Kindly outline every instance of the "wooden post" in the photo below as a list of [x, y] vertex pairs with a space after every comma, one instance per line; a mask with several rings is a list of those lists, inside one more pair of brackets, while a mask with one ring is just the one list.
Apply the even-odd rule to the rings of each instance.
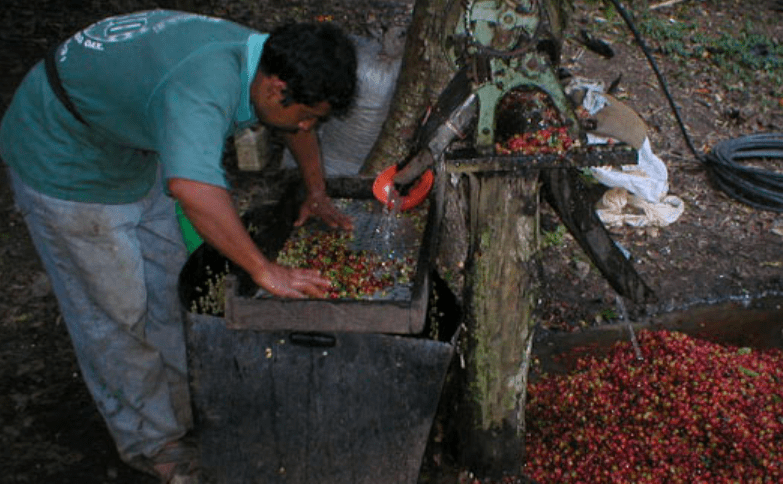
[[[468, 245], [464, 263], [465, 275], [463, 294], [463, 328], [460, 352], [462, 368], [457, 417], [450, 422], [452, 435], [457, 435], [459, 463], [482, 476], [518, 475], [524, 462], [525, 402], [529, 359], [532, 343], [533, 312], [538, 290], [536, 261], [539, 245], [539, 193], [538, 174], [533, 170], [530, 174], [485, 172], [462, 174], [458, 186], [450, 185], [445, 191], [445, 214], [441, 231], [453, 231], [455, 227], [465, 226]], [[443, 255], [451, 248], [448, 244], [441, 249], [440, 260], [458, 260], [454, 256]], [[453, 207], [463, 207], [467, 213], [461, 213]]]

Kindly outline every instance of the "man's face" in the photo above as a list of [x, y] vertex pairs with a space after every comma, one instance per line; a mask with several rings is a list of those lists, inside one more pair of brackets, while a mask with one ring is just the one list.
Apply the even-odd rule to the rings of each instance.
[[281, 81], [275, 76], [259, 76], [251, 88], [251, 100], [260, 121], [265, 124], [287, 132], [308, 131], [327, 118], [331, 109], [330, 103], [323, 101], [312, 106], [300, 104], [283, 105], [285, 83]]
[[313, 106], [309, 106], [302, 104], [293, 104], [285, 106], [279, 101], [268, 106], [263, 110], [256, 109], [259, 118], [263, 123], [287, 132], [295, 132], [301, 130], [308, 131], [314, 127], [321, 121], [326, 119], [331, 109], [330, 105], [324, 101]]

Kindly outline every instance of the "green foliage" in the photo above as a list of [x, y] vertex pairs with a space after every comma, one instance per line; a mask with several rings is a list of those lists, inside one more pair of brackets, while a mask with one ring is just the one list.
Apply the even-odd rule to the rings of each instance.
[[691, 45], [689, 34], [695, 30], [695, 24], [688, 22], [675, 21], [668, 19], [662, 19], [655, 17], [650, 17], [645, 19], [637, 25], [639, 31], [643, 37], [658, 44], [661, 51], [666, 54], [672, 54], [684, 57], [690, 57], [692, 54], [687, 46]]
[[746, 21], [738, 31], [705, 32], [698, 29], [695, 23], [683, 20], [664, 19], [646, 14], [637, 22], [637, 28], [649, 44], [657, 46], [659, 51], [675, 60], [681, 61], [685, 67], [692, 70], [695, 62], [705, 62], [720, 72], [727, 83], [759, 81], [776, 85], [783, 83], [783, 46], [777, 41], [757, 32], [752, 22]]
[[611, 321], [619, 319], [619, 314], [615, 308], [605, 308], [596, 315], [596, 320], [605, 321]]
[[[651, 2], [644, 0], [632, 2], [627, 0], [620, 2], [632, 17], [636, 27], [649, 47], [679, 64], [681, 72], [667, 72], [668, 77], [689, 76], [701, 70], [708, 70], [726, 86], [742, 89], [750, 85], [761, 85], [778, 86], [783, 84], [783, 42], [762, 33], [762, 27], [748, 19], [735, 30], [704, 28], [700, 21], [708, 18], [697, 2], [684, 3], [674, 9], [652, 10], [648, 8]], [[607, 22], [593, 25], [592, 29], [605, 33], [619, 33], [630, 38], [630, 33], [611, 2], [607, 0], [581, 0], [582, 4], [592, 9], [600, 9]], [[721, 3], [717, 0], [705, 0], [702, 5], [716, 7]]]
[[568, 232], [566, 227], [560, 223], [555, 230], [543, 233], [543, 248], [545, 249], [549, 247], [561, 245], [565, 236]]
[[583, 167], [580, 171], [580, 177], [585, 184], [589, 186], [591, 185], [595, 185], [600, 183], [595, 177], [591, 168], [589, 167]]
[[608, 20], [612, 20], [619, 19], [619, 14], [616, 10], [614, 6], [607, 0], [583, 0], [583, 3], [589, 6], [602, 8], [603, 13], [604, 17]]

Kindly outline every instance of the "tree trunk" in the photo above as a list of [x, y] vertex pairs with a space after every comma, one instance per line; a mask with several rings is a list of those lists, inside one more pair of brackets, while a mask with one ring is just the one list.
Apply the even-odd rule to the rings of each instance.
[[442, 43], [445, 35], [453, 30], [459, 11], [460, 2], [455, 0], [417, 0], [414, 9], [412, 21], [408, 30], [401, 68], [389, 112], [377, 140], [363, 164], [360, 174], [367, 175], [375, 175], [384, 169], [405, 159], [414, 147], [416, 132], [429, 107], [434, 105], [441, 92], [456, 72], [456, 68], [451, 65], [444, 53]]

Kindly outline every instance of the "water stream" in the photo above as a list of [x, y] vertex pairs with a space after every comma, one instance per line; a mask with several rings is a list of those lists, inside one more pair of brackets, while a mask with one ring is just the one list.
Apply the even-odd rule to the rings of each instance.
[[400, 224], [399, 216], [401, 212], [402, 198], [397, 191], [392, 188], [389, 192], [389, 203], [384, 205], [380, 220], [372, 237], [377, 241], [377, 252], [389, 261], [393, 260], [397, 255], [398, 249], [397, 242], [399, 238]]
[[635, 332], [631, 324], [627, 319], [627, 310], [622, 296], [618, 295], [616, 297], [616, 302], [618, 314], [618, 318], [621, 323], [625, 322], [636, 357], [636, 359], [640, 361], [644, 360]]

